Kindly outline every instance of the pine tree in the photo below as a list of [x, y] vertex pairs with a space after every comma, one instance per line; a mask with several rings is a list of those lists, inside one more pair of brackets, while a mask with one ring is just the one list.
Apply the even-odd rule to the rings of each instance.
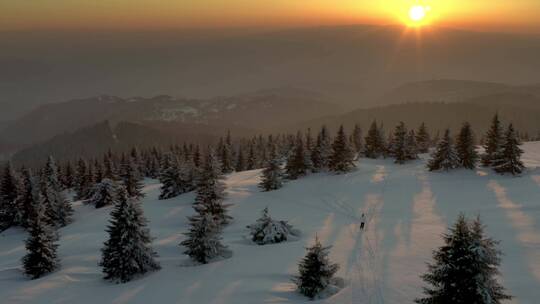
[[270, 154], [271, 159], [269, 160], [266, 168], [262, 172], [262, 176], [261, 181], [258, 186], [264, 191], [269, 191], [276, 190], [282, 187], [283, 183], [283, 171], [281, 167], [281, 162], [277, 155], [276, 150], [275, 152], [275, 147], [272, 147], [272, 150]]
[[139, 178], [139, 175], [136, 169], [135, 165], [131, 159], [126, 159], [122, 167], [122, 172], [121, 177], [125, 188], [127, 193], [130, 198], [135, 198], [139, 199], [145, 196], [142, 191], [143, 185]]
[[160, 269], [159, 263], [156, 261], [157, 253], [152, 249], [150, 232], [147, 226], [147, 221], [144, 216], [141, 206], [137, 200], [128, 197], [127, 193], [123, 187], [119, 187], [116, 196], [118, 200], [111, 214], [110, 224], [107, 229], [109, 236], [102, 249], [102, 257], [99, 265], [103, 267], [103, 271], [105, 275], [104, 279], [119, 283], [125, 283], [140, 275]]
[[430, 171], [441, 170], [448, 170], [456, 168], [459, 166], [459, 160], [453, 144], [449, 129], [447, 129], [442, 140], [438, 144], [436, 149], [431, 156], [431, 158], [428, 163], [428, 168]]
[[407, 130], [404, 123], [400, 122], [396, 127], [393, 135], [392, 140], [390, 143], [390, 155], [395, 158], [395, 163], [399, 164], [403, 164], [408, 159], [407, 134]]
[[16, 219], [17, 224], [25, 228], [29, 228], [35, 219], [35, 211], [37, 210], [35, 206], [40, 202], [39, 193], [38, 189], [31, 171], [32, 170], [23, 168], [21, 171], [21, 184], [16, 201], [17, 210], [17, 214]]
[[493, 168], [496, 172], [501, 174], [508, 173], [515, 175], [522, 173], [524, 166], [520, 159], [523, 152], [519, 147], [521, 144], [515, 131], [512, 124], [510, 124], [505, 134], [504, 141], [502, 146], [502, 150], [499, 155], [499, 158], [492, 161]]
[[304, 163], [306, 164], [307, 172], [313, 172], [314, 170], [314, 165], [312, 160], [312, 156], [314, 149], [314, 143], [313, 139], [311, 135], [311, 130], [309, 127], [308, 130], [306, 134], [306, 138], [305, 143], [306, 141], [305, 148], [304, 156], [305, 158]]
[[213, 149], [210, 147], [206, 155], [204, 164], [197, 183], [197, 194], [194, 207], [199, 213], [204, 214], [208, 213], [213, 216], [218, 225], [225, 225], [229, 223], [232, 218], [228, 213], [228, 209], [229, 205], [223, 204], [225, 196], [225, 186], [223, 182], [223, 177], [220, 165]]
[[251, 240], [259, 245], [271, 244], [274, 243], [278, 243], [289, 240], [290, 236], [294, 236], [298, 235], [298, 231], [294, 230], [292, 226], [285, 221], [279, 221], [273, 220], [269, 215], [267, 206], [263, 211], [261, 217], [253, 224], [246, 227], [250, 230]]
[[362, 150], [363, 145], [363, 141], [362, 132], [360, 126], [357, 124], [355, 124], [352, 135], [352, 142], [354, 149], [355, 153], [359, 154]]
[[215, 221], [215, 219], [210, 213], [199, 213], [188, 218], [190, 223], [190, 228], [189, 232], [185, 233], [187, 239], [180, 244], [187, 249], [183, 252], [195, 261], [202, 264], [207, 264], [213, 259], [221, 256], [223, 257], [226, 255], [227, 251], [226, 247], [221, 243], [221, 225]]
[[50, 222], [49, 224], [54, 227], [63, 227], [71, 223], [72, 219], [73, 210], [70, 203], [63, 194], [61, 185], [58, 176], [58, 171], [54, 160], [52, 156], [50, 156], [42, 173], [40, 184], [40, 191], [45, 209], [45, 214]]
[[63, 184], [65, 189], [71, 189], [73, 188], [75, 183], [74, 178], [75, 180], [73, 168], [72, 167], [71, 162], [67, 162], [66, 166], [65, 167], [64, 172], [62, 175], [62, 182]]
[[297, 286], [299, 292], [311, 299], [314, 299], [318, 295], [330, 284], [333, 277], [339, 268], [338, 264], [333, 264], [329, 261], [328, 256], [330, 247], [323, 247], [316, 237], [315, 244], [311, 247], [307, 248], [307, 253], [306, 255], [299, 264], [299, 275], [293, 279]]
[[17, 210], [16, 200], [18, 195], [18, 182], [17, 178], [14, 173], [10, 163], [8, 162], [5, 166], [1, 176], [0, 177], [0, 232], [12, 226], [17, 224], [16, 220]]
[[75, 184], [74, 186], [76, 195], [75, 196], [75, 200], [83, 200], [88, 199], [92, 185], [92, 177], [87, 162], [82, 158], [77, 162], [77, 166], [75, 176]]
[[257, 168], [258, 160], [256, 151], [253, 143], [250, 143], [249, 146], [249, 152], [246, 167], [247, 170], [253, 170]]
[[408, 160], [413, 160], [418, 159], [418, 145], [416, 140], [416, 136], [414, 130], [410, 130], [408, 136], [407, 134], [406, 143], [406, 156]]
[[368, 158], [372, 158], [374, 159], [380, 157], [384, 152], [384, 141], [382, 131], [378, 126], [376, 121], [373, 121], [368, 131], [368, 133], [365, 139], [364, 155]]
[[246, 162], [244, 157], [244, 153], [242, 147], [239, 147], [238, 152], [238, 154], [235, 169], [236, 172], [240, 172], [246, 170]]
[[195, 169], [191, 161], [190, 160], [191, 166], [187, 163], [182, 163], [172, 154], [166, 156], [169, 160], [167, 161], [168, 167], [163, 169], [160, 177], [160, 181], [162, 184], [159, 199], [163, 200], [172, 198], [193, 190], [193, 180], [194, 178], [193, 173]]
[[416, 140], [418, 147], [418, 152], [421, 153], [428, 153], [431, 143], [430, 137], [426, 126], [424, 122], [423, 121], [416, 134]]
[[355, 167], [354, 160], [354, 153], [351, 148], [343, 127], [344, 126], [340, 126], [338, 133], [332, 145], [333, 153], [330, 159], [329, 165], [329, 169], [334, 172], [341, 173], [345, 173], [351, 171]]
[[113, 180], [118, 180], [118, 176], [116, 167], [114, 163], [113, 156], [111, 151], [108, 152], [108, 153], [104, 155], [103, 162], [103, 178], [107, 178]]
[[476, 150], [474, 135], [471, 127], [469, 123], [465, 122], [462, 127], [456, 141], [456, 148], [457, 154], [459, 161], [460, 166], [469, 169], [474, 169], [478, 161], [478, 154]]
[[296, 143], [294, 149], [290, 155], [287, 161], [286, 166], [286, 170], [287, 178], [293, 180], [303, 176], [307, 174], [308, 170], [307, 155], [304, 143], [300, 132], [298, 132], [296, 139]]
[[44, 207], [39, 201], [32, 205], [33, 209], [32, 213], [35, 214], [29, 220], [28, 228], [29, 236], [25, 244], [28, 253], [23, 257], [22, 261], [24, 269], [24, 273], [32, 279], [36, 279], [56, 270], [59, 266], [59, 262], [56, 251], [58, 246], [55, 242], [57, 239], [57, 235], [50, 226], [49, 228], [44, 212], [45, 212]]
[[230, 132], [228, 132], [227, 136], [225, 141], [221, 140], [221, 143], [218, 150], [220, 155], [220, 159], [223, 173], [226, 174], [230, 173], [234, 171], [233, 161], [232, 148]]
[[116, 196], [117, 191], [118, 193], [118, 186], [115, 181], [105, 178], [95, 185], [92, 191], [92, 196], [87, 202], [87, 203], [95, 206], [95, 208], [100, 208], [111, 205], [115, 205], [116, 201], [117, 201]]
[[464, 215], [460, 215], [457, 221], [444, 237], [444, 245], [433, 253], [434, 263], [428, 265], [428, 273], [422, 276], [425, 282], [433, 287], [424, 288], [425, 298], [417, 299], [415, 303], [426, 304], [468, 304], [472, 303], [485, 304], [497, 304], [504, 300], [512, 299], [505, 292], [503, 287], [496, 280], [498, 273], [497, 269], [500, 263], [500, 252], [496, 248], [497, 242], [484, 236], [483, 228], [479, 219], [472, 223], [468, 222]]
[[497, 114], [496, 113], [492, 120], [491, 126], [485, 136], [484, 145], [484, 153], [481, 157], [481, 164], [484, 166], [492, 166], [494, 160], [500, 158], [501, 148], [503, 142], [502, 135], [502, 127]]
[[328, 169], [328, 165], [332, 154], [332, 146], [331, 139], [326, 126], [323, 126], [319, 134], [318, 133], [316, 144], [313, 150], [312, 156], [312, 160], [313, 166], [315, 172], [326, 170]]

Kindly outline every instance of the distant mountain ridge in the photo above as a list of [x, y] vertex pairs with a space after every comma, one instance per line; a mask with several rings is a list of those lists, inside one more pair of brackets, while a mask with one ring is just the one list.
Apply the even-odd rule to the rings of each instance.
[[199, 125], [211, 125], [219, 127], [219, 132], [223, 133], [228, 128], [243, 128], [255, 131], [261, 131], [284, 124], [290, 124], [296, 121], [311, 119], [331, 113], [339, 113], [340, 109], [334, 105], [328, 104], [318, 99], [316, 93], [288, 88], [263, 91], [232, 97], [219, 97], [205, 100], [178, 98], [162, 95], [149, 98], [136, 97], [124, 99], [119, 97], [105, 95], [97, 97], [44, 105], [5, 126], [0, 132], [0, 139], [22, 145], [30, 145], [46, 141], [57, 135], [72, 132], [78, 129], [91, 126], [107, 120], [113, 125], [118, 122], [134, 122], [145, 125], [150, 125], [161, 122], [178, 123], [192, 126]]

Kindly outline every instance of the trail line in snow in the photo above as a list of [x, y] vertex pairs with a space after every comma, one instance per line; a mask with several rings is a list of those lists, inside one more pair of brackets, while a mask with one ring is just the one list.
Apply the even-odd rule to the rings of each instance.
[[[495, 180], [491, 180], [488, 184], [488, 187], [493, 191], [497, 198], [499, 207], [503, 209], [507, 217], [510, 221], [513, 227], [517, 232], [518, 241], [525, 247], [536, 248], [540, 247], [540, 236], [539, 232], [535, 230], [533, 218], [523, 211], [521, 205], [513, 201], [508, 197], [506, 189]], [[529, 267], [536, 278], [540, 283], [540, 252], [532, 250], [529, 250]]]

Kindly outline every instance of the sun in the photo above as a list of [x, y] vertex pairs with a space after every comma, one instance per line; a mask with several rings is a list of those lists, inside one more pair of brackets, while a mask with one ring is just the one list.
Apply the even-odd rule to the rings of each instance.
[[409, 16], [410, 20], [416, 23], [422, 22], [426, 17], [427, 11], [430, 9], [421, 5], [414, 5], [410, 7], [409, 12]]

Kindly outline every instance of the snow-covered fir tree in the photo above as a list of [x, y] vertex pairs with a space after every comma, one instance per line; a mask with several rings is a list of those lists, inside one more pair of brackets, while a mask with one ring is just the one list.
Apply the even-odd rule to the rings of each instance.
[[492, 120], [490, 128], [486, 134], [484, 138], [484, 153], [481, 157], [481, 164], [487, 167], [493, 165], [493, 161], [500, 158], [501, 149], [502, 143], [503, 145], [502, 127], [497, 113]]
[[347, 137], [344, 130], [343, 126], [340, 126], [339, 130], [335, 139], [332, 145], [333, 153], [330, 158], [329, 165], [329, 169], [334, 172], [340, 173], [344, 173], [349, 172], [355, 168], [354, 159], [354, 153], [350, 145]]
[[315, 144], [311, 134], [311, 130], [309, 127], [305, 136], [305, 152], [304, 154], [305, 158], [305, 162], [307, 170], [307, 172], [313, 172], [314, 170], [314, 166], [312, 158], [312, 155], [314, 150]]
[[307, 174], [308, 173], [309, 165], [307, 162], [308, 155], [302, 138], [302, 134], [298, 131], [296, 138], [296, 142], [294, 148], [292, 152], [288, 157], [285, 169], [286, 169], [286, 174], [288, 179], [294, 180]]
[[71, 189], [74, 187], [75, 181], [75, 176], [71, 162], [67, 162], [65, 166], [63, 171], [61, 180], [65, 189]]
[[430, 171], [441, 170], [448, 170], [456, 168], [459, 166], [459, 160], [454, 146], [453, 141], [450, 135], [450, 131], [448, 128], [445, 132], [444, 136], [437, 145], [436, 150], [432, 154], [427, 166]]
[[160, 264], [156, 261], [157, 253], [152, 249], [151, 244], [152, 239], [142, 209], [138, 200], [128, 197], [127, 193], [123, 187], [118, 187], [116, 195], [117, 201], [111, 214], [111, 219], [107, 231], [109, 235], [109, 239], [105, 242], [102, 251], [102, 257], [99, 264], [102, 268], [105, 279], [118, 283], [125, 283], [140, 275], [160, 269]]
[[421, 153], [428, 153], [431, 144], [431, 140], [426, 126], [424, 122], [422, 122], [418, 129], [416, 133], [416, 140], [418, 147], [418, 152]]
[[278, 156], [274, 145], [270, 153], [270, 159], [266, 167], [262, 172], [261, 182], [260, 180], [259, 187], [264, 191], [269, 191], [276, 190], [282, 187], [283, 185], [284, 172], [281, 166], [281, 160]]
[[378, 126], [376, 121], [373, 121], [368, 131], [367, 135], [365, 139], [364, 154], [367, 158], [378, 158], [384, 154], [385, 147], [383, 135], [381, 128]]
[[330, 136], [327, 127], [323, 126], [317, 137], [316, 143], [311, 156], [312, 158], [313, 168], [315, 172], [327, 170], [331, 155], [332, 155], [332, 144]]
[[418, 145], [416, 140], [416, 136], [414, 130], [410, 130], [407, 136], [406, 141], [406, 151], [407, 155], [406, 156], [408, 160], [413, 160], [418, 159]]
[[460, 132], [457, 137], [456, 142], [456, 148], [457, 154], [459, 161], [459, 166], [469, 169], [474, 169], [478, 161], [478, 154], [476, 148], [474, 134], [472, 130], [471, 126], [468, 122], [464, 122], [462, 126]]
[[391, 143], [389, 141], [389, 149], [390, 155], [395, 158], [395, 163], [399, 164], [403, 164], [409, 159], [408, 155], [407, 138], [407, 130], [404, 123], [400, 122], [396, 127], [393, 134]]
[[104, 155], [103, 160], [103, 178], [107, 178], [113, 180], [118, 180], [117, 168], [114, 162], [114, 158], [111, 151], [110, 151]]
[[55, 161], [52, 156], [50, 156], [41, 174], [40, 187], [40, 192], [45, 209], [46, 216], [50, 222], [50, 225], [54, 227], [63, 227], [71, 223], [73, 211], [71, 204], [66, 198], [62, 191], [62, 187], [58, 177], [58, 172]]
[[251, 142], [249, 145], [249, 150], [248, 157], [246, 163], [246, 169], [248, 170], [252, 170], [257, 168], [258, 161], [257, 154], [255, 150], [255, 145]]
[[122, 166], [122, 170], [121, 177], [125, 189], [129, 197], [139, 199], [145, 196], [142, 191], [143, 185], [140, 179], [139, 173], [138, 173], [135, 165], [132, 160], [128, 157]]
[[351, 142], [352, 142], [355, 153], [359, 154], [360, 153], [361, 153], [363, 146], [363, 142], [362, 131], [359, 125], [357, 124], [355, 124], [352, 134]]
[[18, 186], [19, 182], [17, 177], [14, 172], [10, 163], [8, 162], [4, 167], [2, 172], [0, 176], [0, 232], [12, 226], [17, 224], [16, 220], [18, 209], [16, 204], [16, 200], [18, 195]]
[[250, 236], [252, 241], [260, 245], [270, 244], [274, 243], [278, 243], [289, 240], [291, 236], [297, 236], [298, 232], [289, 224], [285, 221], [281, 221], [273, 220], [269, 215], [267, 206], [263, 211], [261, 217], [253, 224], [246, 227], [250, 230]]
[[47, 218], [45, 215], [45, 206], [39, 201], [32, 204], [33, 210], [30, 212], [34, 215], [30, 217], [28, 226], [29, 236], [26, 241], [25, 246], [27, 251], [26, 255], [22, 258], [22, 262], [25, 274], [32, 279], [36, 279], [56, 270], [59, 266], [59, 261], [57, 255], [57, 249], [58, 245], [56, 244], [57, 236], [52, 227], [49, 226]]
[[299, 264], [299, 275], [293, 279], [296, 284], [299, 292], [311, 299], [316, 298], [320, 293], [324, 291], [331, 282], [332, 279], [339, 268], [339, 265], [331, 263], [328, 257], [329, 251], [331, 247], [323, 247], [317, 237], [315, 243], [312, 247], [307, 248], [307, 253], [306, 255]]
[[111, 205], [115, 205], [116, 201], [117, 201], [116, 196], [118, 189], [119, 185], [114, 181], [107, 178], [105, 178], [95, 185], [92, 191], [92, 195], [86, 203], [93, 205], [97, 208], [100, 208]]
[[496, 248], [497, 242], [485, 236], [482, 225], [479, 219], [470, 224], [464, 215], [460, 215], [457, 221], [444, 236], [444, 245], [433, 253], [434, 262], [428, 265], [428, 272], [421, 277], [431, 286], [424, 288], [425, 297], [414, 301], [420, 304], [468, 304], [472, 303], [485, 304], [497, 304], [511, 298], [497, 280], [499, 274], [498, 270], [501, 252]]
[[231, 136], [229, 131], [225, 140], [221, 139], [219, 144], [218, 149], [219, 154], [223, 173], [226, 174], [230, 173], [234, 171], [234, 167], [232, 149]]
[[223, 182], [223, 177], [219, 161], [216, 156], [213, 148], [209, 147], [208, 151], [206, 154], [204, 164], [198, 178], [197, 187], [197, 195], [196, 195], [194, 207], [199, 213], [204, 214], [208, 213], [212, 215], [218, 225], [225, 225], [229, 223], [232, 218], [228, 213], [228, 209], [229, 205], [223, 203], [225, 196], [225, 185]]
[[185, 234], [187, 238], [180, 244], [187, 249], [183, 252], [198, 263], [205, 264], [218, 257], [224, 257], [229, 253], [226, 246], [221, 243], [221, 226], [210, 213], [198, 212], [196, 215], [189, 217], [190, 227], [189, 231]]
[[39, 204], [40, 200], [39, 195], [39, 190], [37, 186], [33, 175], [30, 169], [23, 168], [21, 171], [21, 177], [20, 186], [17, 197], [16, 201], [17, 211], [16, 221], [18, 225], [28, 229], [35, 219], [36, 204]]
[[492, 161], [492, 165], [494, 170], [498, 173], [502, 174], [509, 173], [513, 175], [517, 175], [521, 173], [525, 167], [520, 159], [523, 152], [519, 146], [521, 145], [520, 141], [511, 123], [505, 133], [504, 139], [504, 143], [502, 144], [501, 151], [499, 154], [499, 158]]
[[93, 185], [92, 182], [93, 178], [89, 169], [88, 164], [83, 158], [78, 160], [76, 168], [75, 177], [74, 187], [75, 193], [75, 200], [83, 200], [88, 199], [91, 191], [90, 191]]
[[168, 160], [164, 162], [164, 166], [161, 171], [161, 175], [159, 176], [159, 180], [161, 183], [161, 192], [158, 198], [162, 200], [171, 198], [176, 197], [186, 192], [188, 188], [183, 178], [178, 158], [171, 153], [164, 157]]

